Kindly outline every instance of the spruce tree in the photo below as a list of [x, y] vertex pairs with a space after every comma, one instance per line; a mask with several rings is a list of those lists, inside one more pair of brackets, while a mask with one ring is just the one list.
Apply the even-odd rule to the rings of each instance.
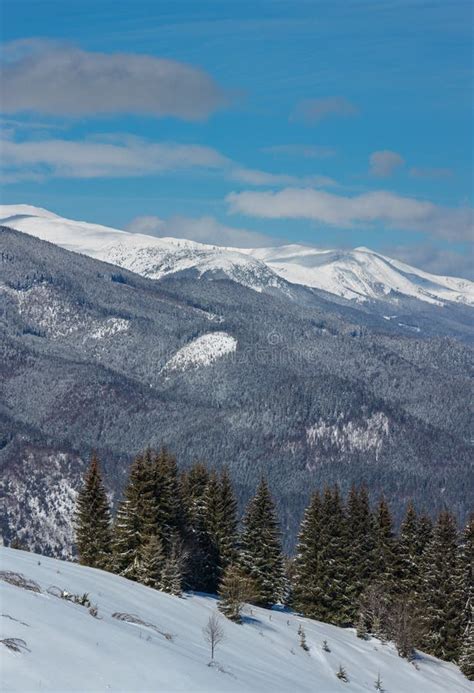
[[391, 594], [395, 586], [395, 576], [397, 568], [397, 552], [396, 539], [393, 530], [393, 524], [390, 510], [383, 495], [379, 502], [375, 523], [374, 578], [377, 582], [384, 586], [387, 595]]
[[220, 476], [220, 493], [219, 516], [217, 531], [218, 544], [219, 550], [219, 570], [221, 576], [229, 565], [235, 562], [237, 555], [237, 528], [238, 524], [237, 515], [237, 502], [228, 469], [224, 467]]
[[452, 514], [447, 511], [442, 511], [434, 528], [432, 538], [423, 555], [422, 573], [423, 627], [424, 632], [422, 646], [425, 650], [437, 657], [449, 660], [455, 659], [459, 643], [460, 616], [462, 607], [458, 602], [458, 592], [456, 582], [457, 554], [457, 529], [455, 520]]
[[94, 453], [84, 479], [84, 484], [77, 497], [75, 518], [76, 542], [80, 564], [100, 568], [106, 568], [109, 564], [111, 549], [110, 511], [107, 497], [101, 475], [99, 461]]
[[321, 545], [318, 558], [319, 578], [319, 600], [317, 618], [336, 625], [346, 626], [351, 624], [353, 616], [351, 606], [349, 576], [349, 554], [348, 531], [344, 507], [338, 487], [336, 485], [334, 489], [326, 488], [323, 498], [321, 516]]
[[360, 596], [370, 583], [374, 574], [375, 531], [374, 520], [370, 507], [367, 489], [363, 486], [358, 490], [353, 486], [349, 494], [347, 509], [347, 520], [350, 537], [348, 552], [348, 567], [349, 579], [348, 592], [350, 599], [351, 618], [353, 623], [358, 622], [359, 602]]
[[140, 569], [137, 577], [141, 583], [152, 588], [159, 589], [161, 582], [161, 578], [165, 561], [165, 555], [161, 539], [156, 535], [151, 535], [144, 545], [142, 551]]
[[400, 529], [399, 546], [399, 565], [397, 591], [403, 594], [411, 601], [415, 601], [419, 586], [420, 555], [419, 554], [419, 534], [420, 528], [418, 518], [413, 503], [410, 502]]
[[142, 571], [143, 553], [144, 547], [152, 535], [156, 534], [156, 504], [154, 492], [154, 480], [152, 458], [150, 450], [137, 456], [131, 466], [129, 478], [124, 494], [124, 498], [119, 507], [114, 527], [113, 557], [114, 571], [128, 578], [138, 580]]
[[163, 446], [158, 453], [153, 455], [152, 463], [153, 485], [153, 492], [155, 503], [155, 514], [154, 521], [156, 532], [161, 539], [165, 552], [169, 553], [171, 540], [176, 531], [183, 535], [185, 513], [178, 478], [177, 466], [175, 457]]
[[160, 582], [160, 589], [175, 596], [182, 596], [183, 582], [183, 576], [185, 568], [186, 558], [186, 553], [179, 535], [175, 533], [171, 540], [169, 555], [164, 562]]
[[319, 493], [315, 492], [304, 514], [300, 529], [294, 564], [293, 589], [293, 605], [296, 610], [309, 617], [315, 617], [319, 612], [319, 601], [320, 597], [318, 557], [321, 546], [321, 502]]
[[279, 601], [282, 597], [284, 581], [284, 566], [280, 540], [280, 536], [274, 504], [266, 482], [262, 477], [255, 496], [249, 504], [243, 521], [244, 529], [241, 540], [240, 564], [244, 573], [254, 581], [257, 593], [255, 603], [264, 606], [269, 606]]

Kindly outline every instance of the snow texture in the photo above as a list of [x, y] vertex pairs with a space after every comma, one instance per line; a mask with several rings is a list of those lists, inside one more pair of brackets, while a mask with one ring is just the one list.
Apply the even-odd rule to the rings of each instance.
[[[329, 693], [374, 691], [378, 673], [387, 693], [466, 693], [474, 689], [455, 666], [420, 653], [414, 664], [398, 657], [394, 647], [374, 639], [366, 641], [357, 638], [354, 629], [342, 629], [310, 620], [282, 610], [247, 609], [244, 625], [235, 624], [221, 617], [226, 640], [217, 647], [215, 664], [209, 667], [210, 653], [202, 633], [210, 615], [216, 611], [216, 599], [207, 595], [186, 596], [182, 599], [159, 592], [108, 573], [16, 550], [0, 548], [1, 570], [18, 572], [39, 585], [41, 593], [33, 592], [0, 580], [1, 603], [0, 638], [21, 638], [28, 649], [16, 653], [1, 644], [2, 690], [6, 692], [67, 691], [94, 692], [117, 691], [135, 693], [158, 691], [169, 693], [176, 691], [216, 693], [315, 693]], [[60, 598], [60, 590], [79, 595], [87, 593], [92, 604], [98, 606], [98, 618], [94, 618], [87, 608]], [[112, 616], [116, 612], [137, 616], [144, 624], [131, 623]], [[304, 627], [309, 651], [305, 652], [299, 645], [298, 627]], [[341, 664], [346, 671], [350, 682], [344, 684], [335, 676]], [[331, 652], [322, 650], [325, 639]]]
[[237, 345], [237, 340], [233, 337], [225, 332], [212, 332], [199, 337], [184, 346], [169, 359], [164, 368], [164, 372], [168, 371], [182, 371], [201, 366], [207, 366], [220, 358], [236, 351]]
[[120, 266], [151, 278], [157, 279], [174, 273], [193, 270], [200, 276], [227, 277], [257, 291], [271, 287], [286, 290], [284, 281], [315, 288], [357, 302], [381, 300], [397, 303], [398, 297], [414, 298], [440, 307], [450, 302], [474, 306], [474, 283], [468, 280], [434, 275], [389, 258], [363, 247], [352, 250], [325, 250], [299, 245], [290, 245], [270, 248], [242, 249], [219, 247], [171, 237], [160, 238], [122, 231], [99, 225], [65, 219], [45, 210], [27, 205], [0, 205], [0, 223], [59, 245], [69, 250], [82, 253]]

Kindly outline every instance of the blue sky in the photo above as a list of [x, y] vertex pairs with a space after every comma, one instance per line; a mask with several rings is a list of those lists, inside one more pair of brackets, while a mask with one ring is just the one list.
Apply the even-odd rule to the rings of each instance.
[[226, 2], [95, 0], [2, 0], [2, 202], [41, 205], [62, 215], [159, 234], [178, 235], [216, 243], [247, 245], [287, 240], [331, 247], [366, 245], [439, 273], [472, 276], [472, 2], [415, 0]]

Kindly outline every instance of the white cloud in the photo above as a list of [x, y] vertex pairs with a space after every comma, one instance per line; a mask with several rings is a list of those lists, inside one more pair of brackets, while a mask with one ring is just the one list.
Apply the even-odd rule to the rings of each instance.
[[15, 140], [13, 132], [5, 132], [0, 144], [2, 182], [15, 182], [19, 180], [39, 180], [50, 177], [77, 178], [107, 178], [146, 176], [178, 170], [203, 169], [218, 171], [227, 178], [257, 187], [267, 185], [279, 186], [296, 185], [331, 186], [338, 185], [333, 179], [326, 176], [315, 175], [303, 177], [274, 173], [243, 167], [210, 147], [172, 143], [158, 143], [125, 134], [102, 134], [79, 141], [55, 138], [46, 138], [34, 140]]
[[281, 145], [276, 145], [262, 148], [262, 152], [277, 156], [281, 156], [296, 157], [310, 159], [320, 159], [329, 158], [335, 156], [336, 152], [335, 148], [321, 145], [301, 144], [285, 144]]
[[277, 219], [281, 218], [308, 219], [325, 224], [342, 228], [349, 228], [365, 225], [383, 224], [393, 228], [420, 231], [451, 240], [468, 240], [472, 237], [473, 227], [473, 208], [448, 208], [439, 206], [430, 202], [401, 196], [385, 191], [374, 191], [351, 197], [347, 197], [309, 188], [286, 188], [278, 192], [268, 191], [263, 192], [245, 191], [228, 195], [226, 199], [231, 212], [244, 214], [256, 217]]
[[139, 138], [127, 136], [110, 136], [105, 135], [100, 138], [77, 141], [58, 139], [50, 139], [18, 142], [6, 139], [0, 142], [0, 150], [4, 178], [13, 180], [28, 179], [33, 176], [75, 178], [119, 177], [140, 176], [180, 169], [201, 168], [220, 169], [228, 165], [228, 160], [214, 149], [197, 145], [184, 145], [165, 143], [155, 143]]
[[173, 216], [166, 220], [155, 216], [141, 216], [132, 220], [127, 227], [128, 231], [163, 237], [166, 236], [178, 238], [184, 238], [207, 244], [238, 247], [242, 248], [273, 245], [278, 242], [266, 235], [245, 229], [228, 226], [221, 223], [211, 216], [205, 216], [198, 218], [191, 218], [180, 216]]
[[173, 116], [189, 120], [201, 120], [228, 103], [229, 95], [204, 71], [184, 63], [145, 55], [121, 53], [110, 54], [84, 51], [73, 46], [40, 40], [24, 40], [7, 44], [2, 72], [2, 108], [5, 113], [34, 112], [52, 115], [76, 116], [121, 113], [147, 114], [158, 117]]
[[359, 111], [355, 105], [344, 97], [328, 97], [324, 98], [307, 99], [299, 102], [293, 112], [290, 116], [290, 120], [306, 122], [308, 124], [317, 124], [322, 120], [329, 117], [349, 117], [357, 115]]
[[396, 169], [404, 165], [405, 162], [401, 155], [396, 152], [388, 150], [374, 151], [370, 156], [370, 174], [377, 177], [389, 177], [394, 173]]

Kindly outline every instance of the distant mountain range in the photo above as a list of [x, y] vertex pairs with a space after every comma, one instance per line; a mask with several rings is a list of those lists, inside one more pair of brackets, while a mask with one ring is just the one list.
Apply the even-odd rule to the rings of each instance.
[[474, 306], [474, 283], [468, 280], [433, 275], [364, 248], [349, 251], [339, 250], [324, 250], [296, 244], [270, 248], [238, 249], [204, 244], [182, 239], [157, 237], [131, 233], [93, 224], [65, 219], [45, 210], [27, 205], [0, 205], [0, 223], [57, 244], [69, 250], [82, 253], [126, 268], [150, 278], [159, 279], [167, 275], [194, 269], [198, 275], [225, 276], [250, 288], [260, 291], [268, 287], [283, 288], [280, 277], [290, 283], [322, 290], [340, 297], [358, 302], [377, 301], [392, 302], [395, 306], [401, 297], [412, 298], [439, 306], [453, 303]]
[[[147, 445], [168, 444], [183, 466], [201, 458], [216, 466], [229, 465], [243, 505], [261, 474], [267, 475], [277, 499], [287, 548], [292, 546], [302, 510], [312, 489], [336, 481], [346, 490], [351, 483], [366, 482], [374, 498], [384, 488], [398, 518], [408, 497], [433, 513], [447, 503], [463, 519], [472, 498], [471, 416], [468, 405], [472, 388], [472, 331], [471, 282], [437, 277], [422, 285], [427, 275], [364, 250], [336, 255], [298, 246], [240, 251], [179, 240], [140, 236], [81, 222], [73, 222], [36, 208], [17, 206], [1, 208], [0, 255], [0, 479], [1, 530], [6, 542], [15, 533], [43, 551], [65, 556], [72, 542], [71, 517], [75, 493], [89, 455], [93, 449], [101, 456], [112, 499], [122, 487], [132, 455]], [[338, 261], [349, 273], [350, 259], [360, 264], [366, 258], [372, 286], [356, 299], [325, 290], [283, 276], [306, 263], [310, 276], [318, 277], [317, 255], [325, 256], [322, 273], [327, 281]], [[409, 282], [418, 296], [402, 293], [402, 281]], [[396, 279], [398, 288], [385, 291]]]

